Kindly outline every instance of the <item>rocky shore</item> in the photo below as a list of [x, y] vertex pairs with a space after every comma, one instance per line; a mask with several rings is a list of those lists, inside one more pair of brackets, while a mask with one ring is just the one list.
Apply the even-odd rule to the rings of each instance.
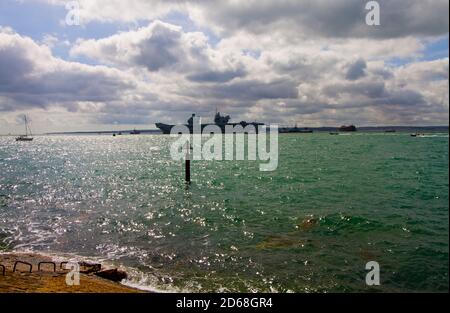
[[79, 261], [80, 271], [79, 285], [68, 285], [66, 282], [66, 276], [70, 271], [64, 267], [68, 260], [56, 259], [49, 256], [33, 253], [0, 253], [0, 293], [108, 293], [134, 293], [142, 291], [122, 285], [118, 283], [128, 275], [124, 272], [115, 268], [109, 269], [105, 269], [101, 264]]

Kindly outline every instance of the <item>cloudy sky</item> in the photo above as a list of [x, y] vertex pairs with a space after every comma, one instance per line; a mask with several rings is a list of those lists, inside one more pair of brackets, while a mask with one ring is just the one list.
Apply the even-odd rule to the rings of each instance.
[[216, 109], [231, 115], [232, 119], [307, 126], [337, 126], [348, 123], [359, 125], [448, 125], [449, 103], [449, 29], [448, 0], [380, 0], [380, 26], [366, 25], [365, 0], [206, 0], [188, 1], [166, 0], [78, 0], [80, 25], [70, 25], [73, 20], [65, 0], [1, 0], [0, 5], [0, 135], [21, 131], [20, 119], [25, 112], [30, 118], [35, 132], [141, 128], [154, 128], [154, 122], [182, 123], [194, 112], [205, 118], [211, 117]]

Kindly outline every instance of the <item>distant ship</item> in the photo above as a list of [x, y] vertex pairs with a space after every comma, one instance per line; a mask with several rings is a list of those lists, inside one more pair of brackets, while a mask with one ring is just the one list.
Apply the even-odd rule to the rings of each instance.
[[296, 126], [294, 127], [283, 127], [279, 128], [279, 133], [313, 133], [313, 130], [312, 130], [308, 128], [300, 128]]
[[344, 125], [339, 128], [339, 131], [344, 132], [352, 132], [357, 131], [357, 128], [353, 125], [347, 125], [349, 126]]
[[[235, 126], [239, 125], [244, 128], [247, 126], [254, 126], [256, 134], [258, 131], [258, 126], [264, 125], [264, 123], [252, 122], [249, 123], [245, 121], [242, 121], [238, 123], [229, 123], [230, 117], [229, 115], [223, 116], [218, 112], [217, 112], [214, 119], [214, 124], [200, 124], [202, 132], [204, 128], [209, 125], [214, 125], [219, 126], [223, 134], [225, 131], [225, 126]], [[170, 134], [172, 128], [177, 125], [173, 125], [162, 123], [155, 123], [156, 127], [160, 129], [164, 134]], [[192, 134], [193, 130], [193, 120], [196, 114], [192, 114], [192, 116], [188, 120], [186, 125], [189, 129]]]
[[129, 133], [135, 135], [136, 134], [140, 134], [141, 132], [135, 129]]
[[32, 141], [33, 139], [30, 127], [29, 127], [26, 115], [24, 117], [25, 131], [25, 135], [21, 135], [18, 137], [16, 137], [16, 141]]

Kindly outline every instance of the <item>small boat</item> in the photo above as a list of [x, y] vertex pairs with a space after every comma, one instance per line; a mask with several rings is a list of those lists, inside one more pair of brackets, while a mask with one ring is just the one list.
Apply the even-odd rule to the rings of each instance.
[[344, 125], [340, 127], [339, 128], [338, 130], [342, 132], [353, 132], [357, 131], [357, 128], [353, 125]]
[[135, 129], [134, 130], [129, 133], [134, 135], [135, 134], [140, 134], [141, 132]]
[[339, 135], [339, 133], [337, 132], [331, 132], [328, 134], [333, 135]]
[[28, 123], [26, 115], [24, 115], [25, 133], [25, 135], [21, 135], [18, 137], [16, 137], [16, 141], [32, 141], [34, 138], [32, 136], [31, 130], [29, 126], [28, 127]]

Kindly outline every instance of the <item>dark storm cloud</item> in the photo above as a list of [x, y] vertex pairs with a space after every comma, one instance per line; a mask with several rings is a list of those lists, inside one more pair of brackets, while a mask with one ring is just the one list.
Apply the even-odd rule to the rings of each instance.
[[356, 80], [365, 76], [366, 76], [366, 70], [367, 66], [365, 61], [362, 59], [360, 59], [349, 65], [346, 75], [346, 79], [349, 80]]
[[[136, 22], [144, 20], [149, 21], [164, 17], [171, 11], [187, 15], [195, 23], [200, 23], [208, 28], [219, 30], [222, 35], [244, 31], [261, 34], [268, 33], [290, 36], [315, 38], [318, 36], [332, 38], [364, 38], [395, 38], [409, 36], [436, 36], [448, 33], [448, 14], [449, 4], [448, 0], [378, 0], [381, 10], [381, 25], [377, 27], [366, 26], [365, 18], [368, 11], [365, 7], [369, 0], [256, 0], [237, 1], [217, 0], [182, 0], [176, 1], [134, 0], [131, 5], [117, 5], [119, 1], [103, 0], [79, 0], [82, 4], [84, 14], [87, 22], [97, 21], [118, 21]], [[64, 1], [45, 0], [50, 3], [62, 5]]]
[[397, 90], [389, 92], [386, 98], [382, 99], [379, 104], [387, 105], [406, 106], [406, 107], [411, 106], [417, 106], [422, 105], [426, 103], [424, 99], [423, 95], [416, 91], [408, 89]]
[[167, 28], [157, 24], [153, 29], [152, 36], [140, 42], [138, 47], [139, 53], [134, 59], [135, 64], [144, 66], [151, 71], [157, 71], [162, 68], [172, 66], [179, 62], [183, 55], [180, 55], [181, 47], [180, 41], [181, 33]]
[[25, 58], [23, 54], [24, 52], [21, 48], [16, 46], [13, 46], [8, 48], [0, 49], [0, 90], [5, 89], [11, 88], [11, 85], [17, 83], [24, 78], [25, 75], [33, 70], [33, 62]]
[[187, 79], [194, 82], [211, 82], [222, 83], [227, 82], [235, 78], [239, 77], [243, 77], [246, 75], [246, 71], [242, 69], [237, 69], [239, 70], [217, 71], [208, 71], [194, 74], [190, 75], [187, 76]]
[[345, 84], [337, 84], [326, 86], [323, 91], [330, 99], [329, 101], [330, 107], [338, 108], [351, 107], [389, 106], [400, 106], [405, 108], [427, 104], [422, 94], [416, 91], [409, 89], [387, 89], [384, 82], [379, 81], [377, 82], [366, 81], [362, 82]]
[[242, 5], [237, 2], [215, 1], [202, 2], [200, 6], [204, 8], [204, 14], [208, 21], [220, 25], [225, 33], [230, 33], [240, 30], [245, 30], [255, 33], [262, 33], [272, 30], [283, 29], [288, 32], [296, 32], [310, 37], [317, 36], [349, 38], [353, 37], [393, 38], [418, 35], [423, 36], [434, 36], [448, 33], [448, 14], [449, 4], [447, 0], [424, 1], [420, 0], [401, 1], [379, 0], [381, 11], [381, 25], [377, 27], [366, 26], [365, 17], [368, 12], [364, 6], [369, 1], [353, 0], [318, 0], [314, 1], [298, 0], [275, 1], [255, 0]]
[[19, 81], [13, 79], [0, 87], [0, 94], [10, 99], [4, 104], [0, 103], [0, 110], [7, 111], [17, 109], [20, 107], [38, 107], [42, 108], [56, 104], [67, 107], [69, 111], [74, 110], [73, 102], [85, 101], [96, 102], [101, 102], [115, 100], [120, 97], [120, 91], [125, 89], [132, 88], [132, 85], [101, 73], [90, 73], [76, 72], [58, 71], [56, 72], [43, 74], [37, 77], [31, 77], [25, 78]]

